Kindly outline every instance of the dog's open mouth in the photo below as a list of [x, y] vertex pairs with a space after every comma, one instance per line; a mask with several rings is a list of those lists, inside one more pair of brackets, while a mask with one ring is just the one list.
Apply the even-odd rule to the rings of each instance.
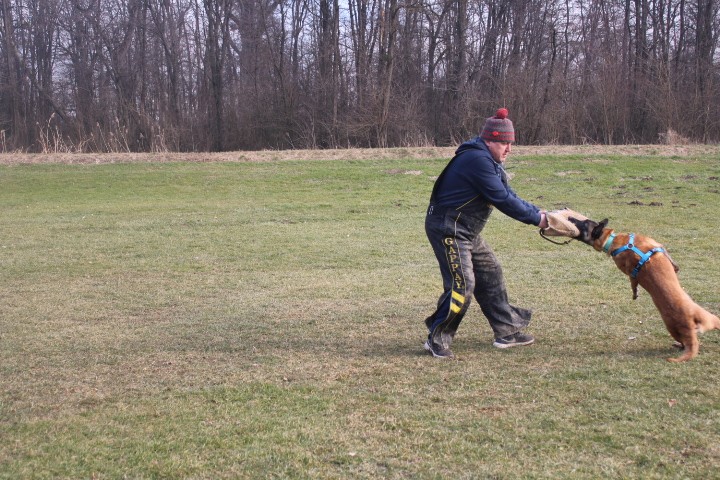
[[570, 209], [567, 208], [563, 209], [546, 212], [546, 214], [549, 226], [540, 232], [545, 236], [564, 237], [575, 238], [579, 237], [581, 233], [577, 225], [570, 220], [570, 218], [581, 222], [589, 219], [588, 218]]

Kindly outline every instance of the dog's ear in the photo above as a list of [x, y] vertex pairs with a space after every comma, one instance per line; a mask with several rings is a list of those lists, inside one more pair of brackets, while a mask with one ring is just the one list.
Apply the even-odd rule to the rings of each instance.
[[609, 221], [606, 217], [595, 227], [594, 227], [592, 231], [591, 236], [593, 240], [600, 238], [604, 229], [607, 225]]

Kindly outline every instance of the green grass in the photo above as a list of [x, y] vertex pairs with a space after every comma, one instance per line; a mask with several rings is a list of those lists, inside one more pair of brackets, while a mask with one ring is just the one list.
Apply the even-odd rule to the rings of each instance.
[[[535, 229], [494, 213], [485, 233], [503, 264], [512, 302], [535, 310], [530, 330], [539, 340], [532, 347], [502, 351], [492, 348], [491, 331], [476, 305], [472, 305], [453, 346], [457, 361], [437, 361], [423, 352], [424, 317], [432, 311], [440, 291], [439, 272], [423, 231], [424, 212], [433, 181], [448, 159], [418, 160], [0, 166], [0, 478], [456, 478], [720, 478], [720, 332], [705, 334], [699, 357], [683, 365], [668, 364], [671, 340], [647, 294], [632, 302], [629, 282], [607, 257], [577, 242], [563, 247], [544, 242]], [[720, 203], [720, 157], [595, 156], [511, 157], [512, 186], [525, 198], [549, 209], [567, 206], [598, 220], [609, 216], [612, 228], [649, 235], [664, 243], [681, 266], [681, 284], [699, 304], [720, 313], [717, 208]]]

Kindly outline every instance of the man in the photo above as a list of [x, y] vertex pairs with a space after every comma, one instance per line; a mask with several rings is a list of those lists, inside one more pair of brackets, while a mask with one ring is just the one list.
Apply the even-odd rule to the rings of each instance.
[[479, 137], [460, 145], [455, 156], [448, 164], [435, 182], [426, 218], [425, 230], [438, 260], [443, 281], [444, 292], [438, 301], [437, 310], [425, 320], [429, 335], [424, 347], [436, 358], [452, 358], [451, 343], [474, 295], [495, 334], [494, 347], [505, 348], [533, 344], [533, 336], [520, 331], [530, 323], [531, 311], [509, 304], [502, 269], [492, 250], [480, 234], [494, 207], [516, 220], [544, 228], [548, 227], [545, 212], [536, 206], [520, 198], [509, 186], [504, 166], [515, 139], [514, 128], [505, 108], [497, 109], [496, 115], [487, 119]]

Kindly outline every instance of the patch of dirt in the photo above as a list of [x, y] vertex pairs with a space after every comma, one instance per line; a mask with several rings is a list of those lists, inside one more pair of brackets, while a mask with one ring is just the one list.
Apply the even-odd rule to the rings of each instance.
[[395, 169], [391, 169], [386, 171], [387, 174], [394, 175], [402, 174], [409, 175], [422, 175], [423, 172], [419, 170], [409, 170]]
[[[107, 153], [103, 154], [81, 153], [47, 153], [40, 154], [18, 153], [8, 153], [0, 154], [0, 165], [29, 164], [89, 164], [127, 163], [204, 162], [261, 162], [323, 160], [362, 160], [452, 158], [456, 147], [405, 147], [399, 148], [311, 150], [280, 150], [242, 151], [215, 153], [176, 153], [170, 152], [148, 153]], [[567, 146], [558, 145], [530, 146], [513, 146], [513, 158], [532, 156], [581, 155], [595, 156], [602, 155], [627, 155], [677, 157], [677, 161], [682, 161], [685, 157], [712, 156], [720, 156], [720, 145], [619, 145], [613, 146], [591, 145]]]

